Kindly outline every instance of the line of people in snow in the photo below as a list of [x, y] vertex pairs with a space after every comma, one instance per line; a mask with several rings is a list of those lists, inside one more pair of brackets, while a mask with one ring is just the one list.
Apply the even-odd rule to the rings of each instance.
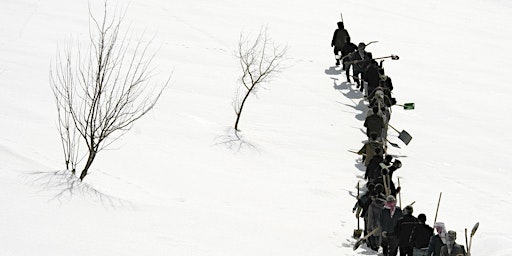
[[[405, 206], [403, 210], [397, 205], [396, 196], [400, 191], [400, 187], [396, 187], [393, 181], [393, 173], [402, 167], [402, 162], [387, 153], [387, 129], [391, 114], [391, 107], [396, 104], [396, 99], [392, 97], [393, 86], [391, 78], [384, 74], [383, 61], [377, 64], [371, 53], [366, 51], [367, 44], [361, 42], [357, 46], [351, 42], [350, 36], [344, 26], [343, 22], [338, 22], [331, 44], [336, 58], [336, 66], [342, 65], [347, 78], [347, 82], [351, 82], [352, 76], [360, 91], [364, 91], [365, 97], [368, 101], [368, 110], [364, 124], [368, 140], [356, 154], [362, 155], [362, 161], [366, 169], [363, 177], [367, 182], [363, 189], [363, 194], [359, 196], [353, 210], [357, 217], [364, 219], [364, 231], [365, 235], [376, 229], [380, 230], [366, 240], [367, 247], [375, 251], [382, 247], [383, 256], [396, 256], [400, 251], [400, 256], [410, 255], [419, 256], [465, 256], [466, 252], [463, 246], [456, 243], [456, 234], [453, 230], [447, 232], [444, 223], [436, 222], [433, 228], [426, 224], [427, 219], [426, 215], [422, 213], [414, 217], [412, 204]], [[352, 75], [350, 75], [351, 66], [353, 68]], [[434, 236], [434, 227], [437, 233]]]

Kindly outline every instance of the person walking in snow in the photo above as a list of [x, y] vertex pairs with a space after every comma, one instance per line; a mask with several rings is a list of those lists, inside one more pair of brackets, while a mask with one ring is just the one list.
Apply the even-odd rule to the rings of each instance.
[[460, 245], [455, 242], [456, 238], [456, 232], [451, 230], [447, 233], [446, 241], [446, 245], [444, 245], [441, 249], [440, 256], [458, 256], [463, 255], [461, 256], [466, 256], [466, 252], [464, 246]]
[[433, 234], [433, 228], [426, 224], [426, 219], [427, 221], [426, 215], [422, 213], [418, 215], [418, 220], [420, 223], [413, 231], [411, 235], [411, 242], [413, 246], [413, 256], [426, 256], [428, 251], [429, 242]]
[[366, 93], [367, 97], [372, 94], [373, 94], [375, 90], [379, 85], [380, 78], [379, 73], [379, 67], [378, 63], [374, 60], [373, 61], [371, 53], [368, 53], [368, 56], [370, 59], [366, 66], [365, 75], [367, 83], [367, 89]]
[[446, 233], [447, 235], [445, 224], [442, 222], [436, 222], [434, 225], [435, 230], [437, 231], [437, 235], [434, 236], [430, 239], [429, 246], [427, 253], [427, 256], [440, 256], [440, 252], [442, 247], [446, 244]]
[[[368, 64], [368, 60], [370, 59], [369, 52], [365, 51], [366, 46], [367, 45], [362, 42], [358, 44], [358, 50], [348, 55], [347, 57], [352, 64], [353, 68], [353, 75], [354, 79], [357, 84], [357, 88], [362, 92], [364, 87], [364, 80], [366, 79], [365, 74], [366, 67]], [[361, 77], [358, 76], [361, 75]]]
[[367, 165], [364, 177], [366, 179], [370, 182], [375, 182], [381, 175], [380, 167], [380, 163], [384, 161], [382, 149], [380, 148], [375, 148], [374, 150], [374, 154], [372, 158]]
[[395, 228], [395, 232], [397, 236], [400, 254], [400, 256], [413, 256], [413, 247], [410, 239], [412, 232], [417, 226], [419, 222], [417, 218], [413, 216], [413, 208], [411, 205], [407, 205], [403, 210], [404, 215], [398, 222]]
[[[380, 183], [375, 186], [375, 193], [371, 196], [372, 202], [368, 208], [367, 227], [368, 231], [374, 230], [379, 227], [378, 221], [379, 221], [382, 210], [384, 206], [385, 201], [383, 193], [383, 187]], [[377, 252], [380, 244], [380, 234], [379, 232], [373, 235], [368, 238], [368, 247]]]
[[364, 123], [364, 127], [368, 128], [367, 129], [366, 133], [368, 137], [374, 132], [380, 135], [382, 134], [385, 127], [384, 119], [382, 115], [379, 110], [378, 106], [374, 106], [371, 113], [367, 113], [369, 114], [366, 118]]
[[386, 197], [386, 202], [380, 216], [379, 221], [379, 225], [381, 228], [381, 234], [382, 238], [381, 245], [383, 249], [383, 256], [396, 256], [398, 252], [398, 240], [396, 235], [394, 232], [399, 219], [403, 217], [403, 213], [400, 207], [396, 206], [396, 200], [394, 196], [390, 195]]
[[348, 32], [344, 27], [344, 23], [342, 22], [338, 22], [337, 25], [338, 27], [334, 32], [331, 44], [331, 47], [334, 47], [334, 54], [336, 58], [336, 66], [340, 66], [341, 53], [340, 53], [342, 50], [349, 37], [349, 33]]
[[356, 51], [357, 50], [357, 46], [353, 43], [351, 42], [351, 38], [349, 37], [347, 37], [347, 41], [343, 47], [341, 53], [341, 58], [343, 61], [343, 69], [345, 72], [347, 80], [347, 82], [351, 83], [350, 74], [350, 67], [353, 66], [349, 63], [349, 58], [347, 58], [348, 55]]
[[375, 154], [375, 148], [381, 148], [383, 153], [384, 148], [383, 144], [379, 138], [378, 134], [374, 132], [372, 134], [371, 132], [369, 139], [357, 153], [358, 154], [363, 156], [363, 163], [366, 167]]

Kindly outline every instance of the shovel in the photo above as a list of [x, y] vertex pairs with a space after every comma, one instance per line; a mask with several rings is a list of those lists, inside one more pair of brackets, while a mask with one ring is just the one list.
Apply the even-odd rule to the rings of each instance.
[[404, 110], [414, 110], [415, 108], [415, 103], [406, 103], [402, 104], [395, 104], [395, 105], [403, 107]]
[[354, 251], [369, 237], [372, 235], [376, 234], [380, 229], [380, 227], [379, 227], [375, 229], [362, 238], [358, 239], [354, 245], [353, 248]]
[[[360, 229], [360, 220], [359, 216], [360, 212], [359, 209], [361, 208], [358, 208], [358, 212], [356, 213], [357, 223], [357, 228], [355, 231], [354, 229], [353, 238], [356, 239], [360, 238], [363, 231], [363, 230]], [[359, 183], [358, 181], [357, 188], [357, 199], [359, 199]]]
[[479, 226], [479, 222], [477, 222], [472, 229], [470, 236], [469, 246], [468, 247], [467, 254], [470, 255], [471, 255], [471, 248], [473, 236], [474, 236]]
[[412, 139], [412, 136], [407, 132], [405, 130], [399, 131], [395, 128], [389, 124], [387, 125], [392, 128], [394, 130], [399, 133], [399, 134], [398, 138], [403, 141], [406, 145], [408, 145]]

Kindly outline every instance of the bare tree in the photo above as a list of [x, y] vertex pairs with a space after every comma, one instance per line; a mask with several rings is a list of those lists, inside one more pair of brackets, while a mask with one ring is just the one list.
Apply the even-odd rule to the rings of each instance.
[[237, 90], [233, 105], [236, 115], [235, 130], [238, 131], [238, 126], [242, 111], [246, 101], [251, 93], [255, 93], [260, 86], [265, 83], [270, 81], [273, 76], [282, 70], [282, 64], [288, 48], [285, 46], [276, 45], [268, 35], [268, 28], [264, 26], [259, 32], [256, 38], [252, 39], [241, 34], [236, 55], [239, 61], [242, 71], [242, 75], [239, 80], [241, 84]]
[[[60, 53], [50, 71], [50, 82], [56, 101], [58, 116], [58, 128], [64, 153], [66, 168], [74, 174], [78, 164], [84, 159], [86, 160], [79, 177], [81, 181], [85, 178], [98, 153], [131, 129], [134, 123], [154, 107], [168, 83], [169, 78], [159, 86], [149, 83], [152, 73], [152, 62], [156, 53], [148, 54], [152, 40], [142, 43], [142, 37], [133, 42], [129, 33], [120, 34], [120, 30], [123, 16], [108, 14], [108, 8], [106, 0], [104, 6], [104, 11], [100, 20], [96, 19], [89, 7], [89, 46], [85, 55], [78, 49], [75, 55], [70, 48]], [[79, 149], [82, 144], [86, 144], [86, 149]]]

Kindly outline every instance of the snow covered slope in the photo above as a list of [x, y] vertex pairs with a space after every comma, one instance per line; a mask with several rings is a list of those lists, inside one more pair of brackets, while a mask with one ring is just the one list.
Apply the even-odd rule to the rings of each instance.
[[[361, 132], [364, 109], [360, 93], [344, 82], [344, 75], [332, 70], [334, 62], [330, 40], [341, 10], [353, 42], [379, 40], [367, 48], [376, 56], [398, 54], [401, 60], [385, 62], [386, 71], [395, 84], [395, 96], [399, 102], [416, 102], [416, 110], [408, 112], [395, 107], [391, 122], [397, 128], [407, 130], [414, 138], [410, 145], [391, 151], [402, 157], [403, 167], [397, 174], [401, 179], [404, 203], [415, 201], [415, 213], [426, 212], [429, 224], [433, 221], [438, 194], [443, 191], [443, 199], [438, 219], [459, 233], [458, 243], [463, 243], [463, 231], [479, 221], [481, 226], [473, 242], [473, 255], [511, 255], [512, 223], [507, 220], [512, 204], [508, 183], [512, 169], [506, 160], [511, 151], [512, 136], [508, 135], [511, 89], [506, 80], [510, 57], [512, 4], [506, 1], [437, 1], [376, 1], [280, 1], [132, 0], [128, 6], [126, 22], [137, 32], [156, 34], [155, 43], [162, 46], [155, 60], [162, 78], [173, 71], [172, 84], [152, 111], [108, 151], [99, 154], [84, 185], [68, 190], [63, 176], [51, 173], [63, 168], [53, 97], [48, 81], [49, 65], [65, 42], [84, 40], [88, 34], [88, 1], [3, 0], [0, 9], [0, 121], [0, 255], [339, 255], [372, 254], [362, 249], [353, 253], [351, 235], [357, 221], [351, 212], [358, 179], [357, 157], [346, 150], [359, 148], [366, 136]], [[273, 40], [289, 46], [288, 68], [248, 102], [240, 126], [245, 143], [240, 150], [227, 144], [235, 118], [231, 105], [239, 73], [237, 61], [233, 56], [240, 33], [256, 33], [262, 25], [268, 25]], [[93, 1], [93, 11], [99, 10], [100, 1]]]

